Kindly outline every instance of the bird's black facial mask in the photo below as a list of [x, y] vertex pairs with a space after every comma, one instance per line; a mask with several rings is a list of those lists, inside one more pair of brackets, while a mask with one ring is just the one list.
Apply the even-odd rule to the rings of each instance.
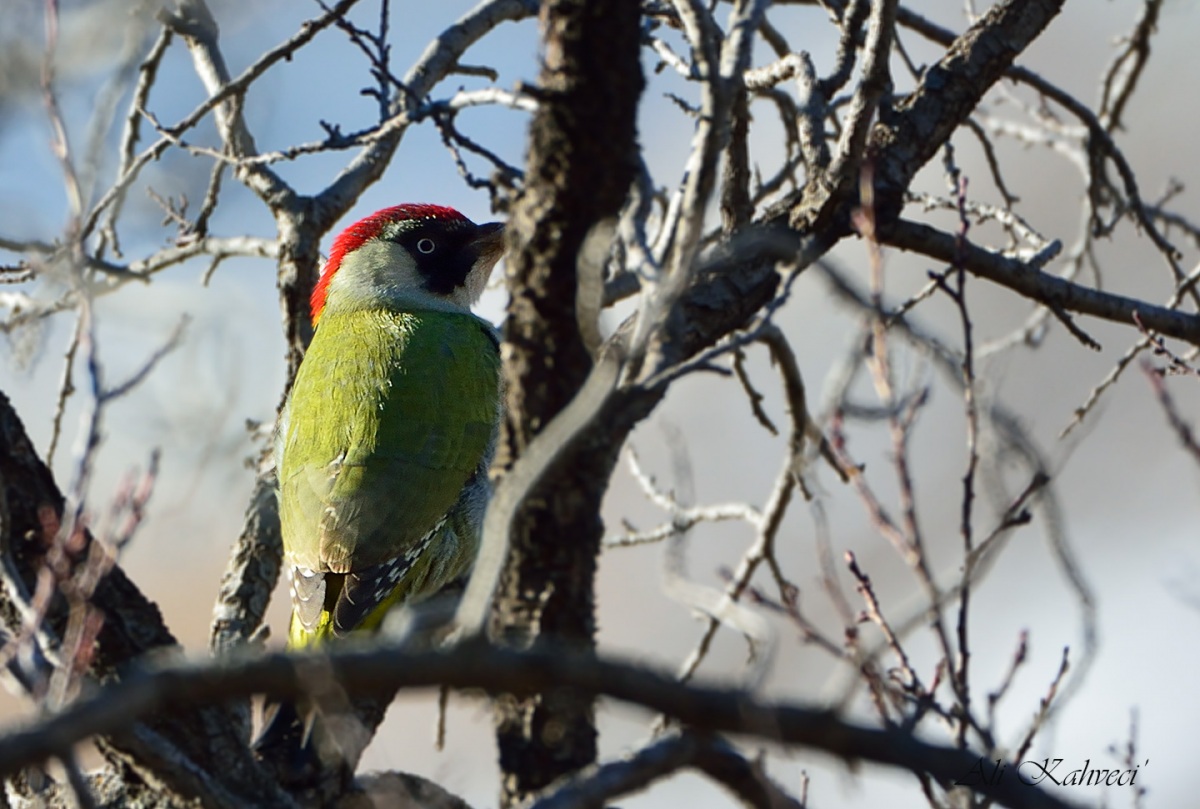
[[477, 226], [469, 222], [444, 222], [429, 220], [413, 223], [391, 239], [404, 247], [412, 257], [428, 291], [438, 295], [448, 295], [465, 284], [468, 274], [482, 254], [480, 238], [498, 230], [500, 224]]

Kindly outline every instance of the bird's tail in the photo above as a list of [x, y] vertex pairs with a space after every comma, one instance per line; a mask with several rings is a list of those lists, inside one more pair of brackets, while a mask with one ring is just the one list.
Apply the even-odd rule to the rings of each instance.
[[[325, 788], [340, 783], [348, 784], [362, 752], [390, 704], [394, 692], [350, 695], [330, 681], [310, 696], [295, 700], [268, 699], [264, 704], [262, 728], [251, 746], [257, 757], [274, 772], [281, 783], [301, 789]], [[444, 639], [465, 584], [465, 575], [443, 587], [437, 595], [399, 613], [397, 627], [385, 631], [392, 637], [403, 637], [406, 646], [414, 650], [435, 648]], [[314, 649], [336, 640], [333, 623], [326, 610], [312, 631], [293, 616], [289, 631], [288, 649]], [[354, 634], [371, 635], [382, 621], [381, 614], [369, 627], [357, 630]]]
[[322, 770], [322, 760], [313, 742], [313, 731], [316, 717], [313, 711], [301, 709], [293, 699], [277, 701], [269, 699], [264, 703], [262, 728], [250, 746], [257, 757], [275, 771], [281, 783], [295, 787], [315, 786], [320, 778]]
[[[337, 778], [340, 771], [347, 768], [338, 765], [337, 755], [330, 755], [330, 739], [316, 701], [306, 697], [297, 700], [268, 698], [263, 703], [261, 730], [250, 746], [257, 756], [274, 773], [282, 784], [301, 789], [313, 789], [331, 777]], [[288, 648], [292, 650], [320, 646], [324, 640], [322, 633], [310, 632], [293, 615], [289, 628]]]
[[360, 757], [372, 735], [368, 728], [374, 728], [380, 723], [391, 699], [377, 695], [349, 696], [341, 692], [330, 704], [321, 704], [308, 700], [268, 700], [265, 705], [262, 729], [251, 746], [258, 758], [276, 774], [278, 780], [289, 787], [308, 790], [315, 789], [322, 793], [337, 794], [349, 784]]

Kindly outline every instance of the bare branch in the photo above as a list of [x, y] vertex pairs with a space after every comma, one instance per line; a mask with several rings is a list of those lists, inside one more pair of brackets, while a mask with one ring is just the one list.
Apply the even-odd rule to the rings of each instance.
[[[696, 731], [734, 732], [781, 743], [811, 747], [850, 761], [871, 761], [928, 773], [940, 782], [953, 782], [978, 763], [978, 754], [924, 743], [903, 731], [870, 729], [851, 724], [826, 711], [756, 700], [741, 691], [681, 684], [672, 677], [626, 663], [562, 649], [511, 650], [477, 645], [460, 646], [447, 652], [409, 653], [383, 644], [361, 651], [347, 645], [325, 656], [270, 655], [251, 660], [164, 665], [110, 687], [36, 726], [0, 739], [0, 774], [36, 763], [93, 734], [111, 733], [133, 718], [144, 718], [184, 698], [194, 705], [258, 693], [297, 697], [306, 689], [304, 670], [312, 666], [324, 667], [349, 691], [362, 692], [449, 685], [455, 688], [482, 688], [491, 692], [523, 695], [566, 685], [585, 693], [626, 701], [672, 716]], [[1070, 805], [1039, 788], [1004, 778], [997, 783], [977, 785], [980, 793], [1007, 807], [1067, 809]]]
[[1135, 312], [1147, 328], [1200, 346], [1200, 316], [1151, 304], [1141, 300], [1089, 288], [1040, 271], [1026, 262], [996, 254], [968, 243], [960, 247], [955, 237], [923, 224], [902, 220], [880, 232], [883, 242], [892, 246], [930, 256], [951, 265], [960, 254], [964, 267], [970, 272], [1003, 285], [1033, 300], [1059, 306], [1063, 309], [1121, 323], [1133, 323]]

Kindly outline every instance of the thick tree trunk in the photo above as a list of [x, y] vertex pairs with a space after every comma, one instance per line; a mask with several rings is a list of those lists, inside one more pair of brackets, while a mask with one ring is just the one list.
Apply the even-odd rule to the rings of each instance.
[[[515, 204], [509, 224], [509, 279], [512, 296], [505, 333], [506, 415], [497, 460], [498, 469], [508, 468], [533, 438], [576, 394], [593, 365], [576, 318], [577, 257], [588, 233], [598, 223], [617, 214], [635, 173], [636, 108], [644, 84], [639, 61], [639, 3], [633, 0], [597, 4], [586, 0], [552, 0], [541, 8], [544, 49], [539, 110], [532, 124], [526, 189]], [[593, 580], [602, 530], [599, 509], [617, 448], [609, 444], [584, 448], [568, 469], [559, 470], [529, 496], [513, 524], [508, 565], [501, 582], [495, 617], [496, 636], [503, 642], [523, 647], [544, 641], [587, 649], [594, 642]], [[565, 691], [498, 700], [497, 719], [504, 804], [513, 806], [558, 777], [594, 761], [596, 750], [591, 700]]]

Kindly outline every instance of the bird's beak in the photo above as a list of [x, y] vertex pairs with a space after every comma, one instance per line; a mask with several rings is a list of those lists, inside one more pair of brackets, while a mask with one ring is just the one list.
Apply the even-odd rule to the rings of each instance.
[[493, 266], [504, 253], [504, 224], [499, 222], [481, 224], [477, 228], [476, 234], [472, 240], [472, 244], [478, 255], [478, 261], [486, 266]]
[[495, 222], [479, 225], [466, 248], [474, 253], [473, 265], [465, 280], [470, 301], [474, 303], [478, 301], [495, 266], [504, 253], [504, 223]]

